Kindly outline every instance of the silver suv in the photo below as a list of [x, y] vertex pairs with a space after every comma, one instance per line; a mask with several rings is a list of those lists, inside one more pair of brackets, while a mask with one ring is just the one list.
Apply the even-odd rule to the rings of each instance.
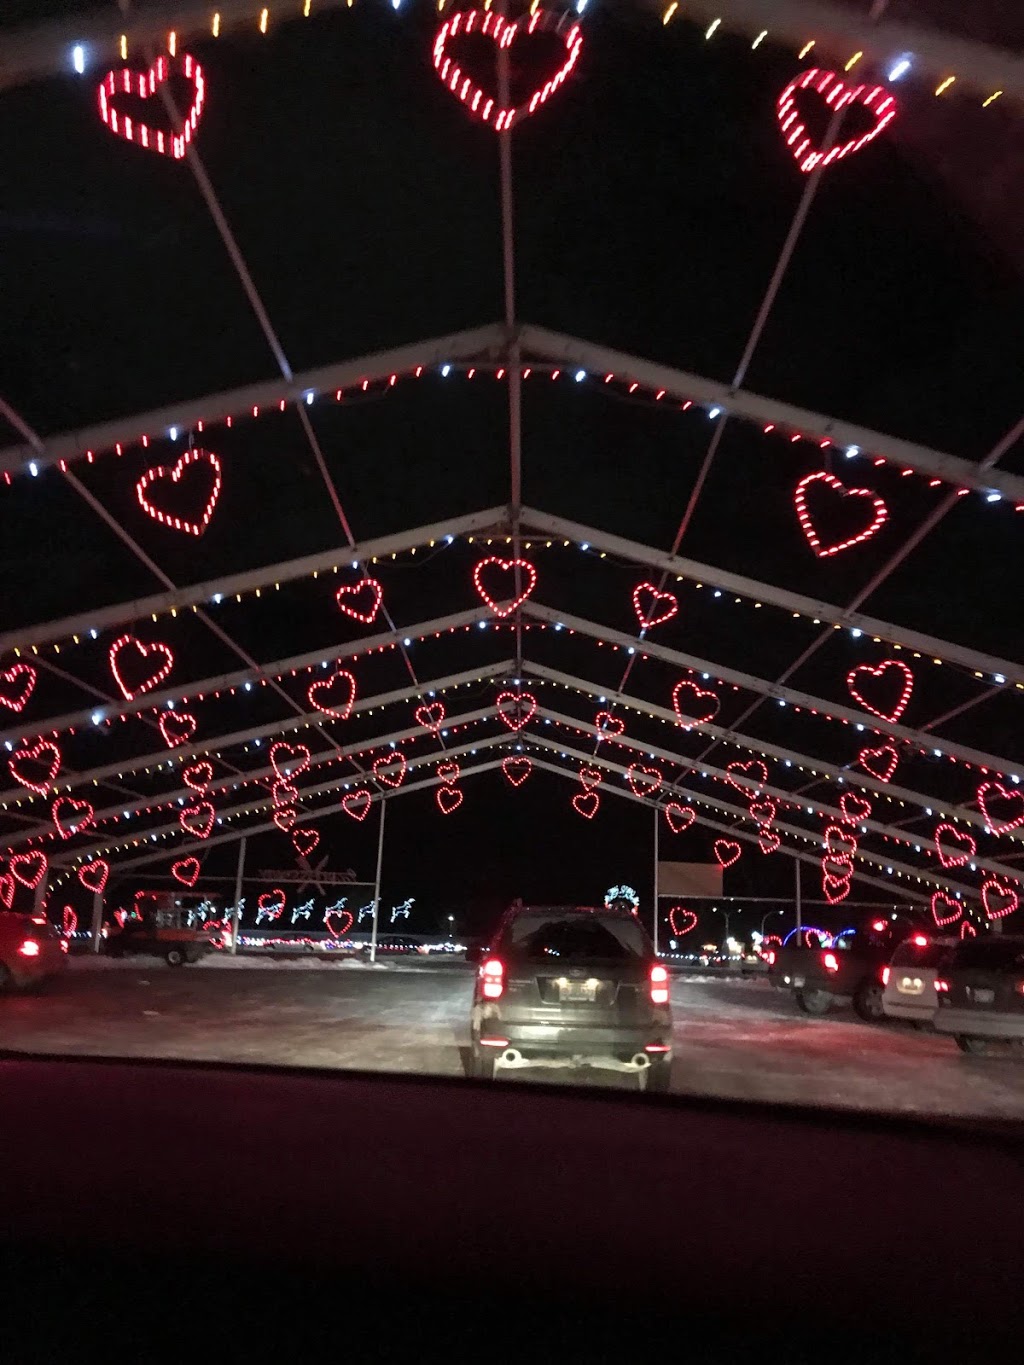
[[673, 1053], [668, 971], [657, 959], [650, 940], [639, 920], [631, 913], [577, 908], [515, 907], [505, 915], [491, 945], [480, 956], [471, 1017], [472, 1075], [492, 1079], [498, 1070], [526, 1067], [587, 1067], [633, 1074], [642, 1090], [667, 1091]]

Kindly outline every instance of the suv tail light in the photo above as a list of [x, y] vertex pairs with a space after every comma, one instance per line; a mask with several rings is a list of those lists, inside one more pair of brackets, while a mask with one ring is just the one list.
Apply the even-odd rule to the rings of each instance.
[[839, 972], [839, 964], [835, 954], [831, 952], [824, 953], [823, 964], [826, 970], [833, 973]]
[[766, 955], [766, 960], [769, 966], [773, 966], [776, 960], [776, 954], [774, 950], [769, 950]]
[[1021, 981], [1016, 982], [1014, 989], [1019, 994], [1024, 995], [1024, 980], [1019, 980]]
[[653, 1004], [667, 1004], [669, 1000], [668, 970], [660, 964], [656, 964], [651, 967], [649, 976], [650, 984], [650, 997]]
[[890, 966], [885, 966], [882, 968], [881, 979], [883, 986], [887, 986], [890, 979]]
[[920, 947], [928, 946], [928, 940], [926, 936], [922, 934], [915, 934], [911, 940], [914, 945]]
[[26, 957], [34, 957], [39, 955], [40, 951], [40, 945], [35, 939], [27, 939], [23, 941], [18, 950], [19, 954]]
[[481, 968], [482, 988], [482, 993], [485, 998], [492, 999], [500, 999], [504, 989], [504, 965], [500, 960], [492, 958], [484, 961]]
[[948, 993], [950, 989], [950, 983], [946, 980], [937, 978], [934, 983], [936, 991], [940, 993]]

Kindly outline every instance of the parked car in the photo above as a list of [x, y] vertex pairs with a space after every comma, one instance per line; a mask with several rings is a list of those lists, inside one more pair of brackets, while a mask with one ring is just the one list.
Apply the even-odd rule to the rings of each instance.
[[668, 969], [655, 958], [653, 946], [638, 918], [633, 913], [601, 910], [515, 907], [505, 915], [489, 949], [482, 951], [471, 1012], [472, 1075], [492, 1079], [500, 1068], [584, 1066], [634, 1074], [641, 1089], [664, 1091], [669, 1088], [672, 1057], [672, 1035]]
[[66, 965], [68, 948], [66, 938], [43, 916], [5, 912], [0, 914], [0, 992], [10, 989], [28, 989], [41, 986], [44, 982], [63, 971]]
[[106, 940], [106, 952], [112, 956], [145, 955], [163, 957], [170, 966], [196, 963], [213, 948], [213, 934], [218, 931], [189, 923], [189, 908], [176, 905], [172, 897], [162, 897], [155, 900], [141, 902], [137, 916], [125, 920], [124, 924], [111, 930]]
[[826, 1014], [834, 1004], [851, 1002], [856, 1013], [864, 1020], [874, 1022], [882, 1019], [882, 973], [892, 954], [894, 945], [907, 930], [898, 922], [877, 920], [864, 931], [848, 930], [836, 936], [829, 947], [785, 945], [770, 952], [769, 980], [774, 987], [791, 991], [798, 1007], [805, 1013], [817, 1016]]
[[975, 1054], [985, 1053], [990, 1042], [998, 1040], [1024, 1042], [1024, 936], [994, 935], [988, 937], [967, 939], [958, 945], [935, 984], [938, 1004], [934, 1025], [938, 1032], [952, 1035], [961, 1052]]
[[913, 935], [897, 947], [889, 964], [882, 969], [882, 1010], [886, 1017], [910, 1021], [922, 1025], [932, 1025], [937, 1007], [936, 978], [958, 943], [956, 938], [932, 938], [922, 932]]

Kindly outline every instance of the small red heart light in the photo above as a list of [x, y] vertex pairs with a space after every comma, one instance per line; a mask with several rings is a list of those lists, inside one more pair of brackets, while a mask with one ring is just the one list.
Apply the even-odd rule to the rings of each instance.
[[899, 754], [892, 744], [886, 744], [876, 749], [866, 748], [861, 750], [858, 756], [858, 762], [869, 773], [883, 783], [889, 782], [895, 772], [899, 762]]
[[[582, 32], [571, 14], [538, 10], [510, 21], [493, 10], [458, 12], [441, 25], [435, 37], [433, 49], [433, 64], [441, 80], [464, 104], [470, 113], [500, 132], [509, 129], [515, 121], [531, 115], [557, 91], [575, 67], [582, 48]], [[553, 32], [564, 40], [566, 52], [565, 60], [553, 76], [516, 107], [502, 107], [496, 98], [487, 96], [447, 53], [449, 41], [463, 35], [475, 33], [493, 40], [500, 49], [508, 50], [520, 34], [531, 35], [538, 32]]]
[[202, 113], [205, 96], [205, 82], [201, 67], [190, 55], [184, 54], [175, 64], [182, 75], [193, 84], [192, 99], [179, 132], [164, 133], [121, 113], [113, 105], [117, 95], [126, 95], [145, 100], [153, 97], [156, 91], [174, 72], [171, 59], [161, 54], [147, 72], [134, 72], [128, 68], [109, 71], [97, 89], [99, 112], [103, 121], [114, 134], [147, 149], [179, 160], [183, 158], [195, 132]]
[[13, 877], [8, 873], [0, 873], [0, 903], [2, 903], [5, 909], [10, 910], [16, 890], [16, 885]]
[[273, 822], [281, 831], [286, 832], [291, 829], [297, 819], [298, 813], [297, 809], [293, 806], [284, 806], [275, 810], [272, 817]]
[[[767, 784], [769, 775], [767, 765], [758, 759], [748, 761], [735, 761], [728, 764], [726, 769], [727, 779], [731, 785], [745, 796], [758, 795]], [[752, 790], [750, 783], [755, 783]]]
[[259, 895], [257, 902], [257, 910], [272, 921], [279, 918], [285, 906], [286, 900], [285, 892], [279, 888]]
[[995, 879], [989, 879], [982, 885], [982, 901], [989, 920], [1001, 919], [1017, 910], [1019, 902], [1017, 891]]
[[335, 938], [343, 938], [350, 930], [354, 922], [354, 917], [352, 913], [346, 910], [332, 911], [325, 912], [324, 922], [330, 934]]
[[844, 793], [840, 800], [840, 809], [844, 823], [855, 825], [869, 817], [872, 810], [872, 804], [869, 800], [851, 793]]
[[200, 864], [197, 858], [189, 856], [175, 862], [171, 869], [172, 875], [180, 882], [188, 888], [194, 887], [200, 873]]
[[636, 796], [652, 795], [659, 789], [663, 780], [663, 774], [656, 768], [635, 764], [630, 766], [627, 772], [627, 782]]
[[179, 814], [179, 825], [185, 831], [201, 839], [206, 839], [212, 830], [215, 818], [215, 811], [213, 805], [207, 801], [202, 801], [193, 806], [184, 807]]
[[203, 761], [182, 770], [182, 778], [186, 786], [199, 793], [205, 792], [209, 785], [213, 775], [213, 765], [208, 761]]
[[[881, 529], [888, 519], [888, 510], [884, 501], [870, 490], [861, 488], [848, 488], [838, 479], [823, 470], [807, 476], [798, 483], [794, 495], [794, 501], [800, 525], [810, 546], [818, 558], [830, 557], [869, 539]], [[870, 521], [857, 533], [843, 540], [828, 544], [822, 544], [806, 506], [806, 490], [817, 483], [834, 492], [841, 498], [865, 498], [870, 500], [873, 506], [873, 514]]]
[[431, 703], [419, 706], [414, 713], [415, 720], [426, 729], [431, 730], [437, 733], [440, 729], [446, 714], [446, 709], [444, 703], [439, 701], [435, 701]]
[[766, 799], [762, 801], [752, 803], [749, 808], [750, 817], [763, 827], [769, 826], [777, 814], [777, 804], [773, 799]]
[[308, 690], [307, 695], [310, 705], [321, 712], [336, 719], [345, 720], [351, 714], [356, 694], [356, 680], [352, 673], [344, 669], [337, 669], [329, 678], [313, 681]]
[[341, 801], [341, 806], [345, 813], [360, 822], [365, 819], [370, 810], [371, 802], [370, 792], [365, 789], [360, 789], [348, 793]]
[[310, 749], [304, 745], [292, 745], [283, 741], [277, 741], [271, 747], [269, 755], [271, 764], [278, 777], [283, 781], [302, 772], [309, 767], [311, 759]]
[[511, 756], [505, 758], [502, 762], [502, 770], [510, 784], [514, 787], [519, 787], [531, 774], [533, 765], [531, 760], [525, 756], [521, 757]]
[[696, 818], [696, 811], [692, 808], [683, 806], [676, 802], [669, 802], [664, 809], [666, 821], [672, 833], [677, 834], [683, 832], [691, 826]]
[[619, 736], [624, 732], [624, 720], [620, 717], [614, 716], [610, 711], [600, 711], [595, 718], [595, 726], [598, 732], [598, 740], [608, 737]]
[[104, 891], [109, 874], [109, 864], [102, 858], [79, 866], [77, 873], [79, 881], [83, 887], [98, 894]]
[[14, 855], [10, 859], [10, 871], [16, 880], [29, 889], [33, 889], [39, 884], [46, 872], [48, 864], [46, 856], [40, 850], [32, 850], [28, 852]]
[[272, 784], [272, 796], [275, 806], [284, 806], [299, 799], [299, 790], [296, 784], [289, 781], [277, 780]]
[[647, 630], [671, 620], [678, 613], [678, 600], [672, 592], [661, 591], [648, 582], [639, 584], [633, 589], [632, 598], [633, 608], [642, 629]]
[[603, 782], [603, 770], [596, 768], [589, 768], [585, 766], [580, 768], [580, 781], [585, 791], [596, 789]]
[[190, 739], [195, 732], [197, 724], [196, 718], [188, 713], [164, 712], [161, 716], [159, 722], [159, 728], [165, 743], [170, 748], [174, 748]]
[[858, 841], [852, 833], [838, 825], [830, 825], [825, 829], [824, 843], [828, 854], [834, 857], [847, 858], [852, 858], [858, 847]]
[[959, 936], [961, 941], [969, 937], [977, 937], [977, 930], [968, 920], [962, 920], [960, 926], [960, 931]]
[[528, 692], [517, 693], [513, 692], [503, 692], [497, 697], [496, 706], [498, 717], [513, 731], [519, 731], [531, 720], [537, 709], [538, 704], [535, 697]]
[[[847, 676], [847, 686], [851, 695], [858, 704], [884, 721], [895, 723], [903, 713], [913, 690], [914, 678], [911, 670], [904, 662], [890, 659], [875, 667], [865, 664], [854, 667]], [[878, 680], [894, 676], [889, 670], [895, 670], [897, 685], [903, 684], [899, 698], [889, 697], [887, 710], [864, 696], [860, 686], [860, 678]]]
[[10, 668], [0, 673], [0, 704], [17, 713], [21, 712], [29, 699], [37, 680], [36, 670], [31, 666], [23, 662], [17, 662]]
[[[969, 833], [960, 830], [948, 823], [941, 823], [936, 828], [934, 836], [935, 847], [941, 864], [944, 868], [951, 868], [965, 865], [976, 853], [976, 841]], [[943, 845], [951, 841], [963, 845], [962, 850], [952, 851]]]
[[[129, 701], [155, 688], [169, 676], [174, 664], [174, 655], [167, 645], [158, 642], [146, 644], [128, 633], [118, 638], [112, 645], [109, 652], [109, 661], [112, 674], [123, 696]], [[131, 673], [130, 686], [124, 679], [123, 672], [127, 668]], [[141, 678], [134, 680], [141, 672]]]
[[460, 775], [461, 771], [460, 765], [454, 761], [447, 761], [438, 765], [436, 771], [438, 776], [444, 784], [450, 785], [457, 781]]
[[[704, 690], [688, 680], [682, 680], [675, 685], [672, 694], [672, 703], [680, 725], [685, 729], [689, 729], [712, 720], [719, 710], [720, 701], [717, 695], [712, 692]], [[684, 696], [688, 699], [692, 697], [698, 714], [692, 716], [682, 710], [682, 703]]]
[[402, 751], [397, 750], [390, 754], [382, 756], [375, 760], [372, 766], [374, 775], [381, 784], [392, 788], [397, 788], [401, 786], [405, 778], [408, 766], [406, 757]]
[[54, 824], [61, 838], [65, 840], [92, 824], [94, 817], [94, 808], [89, 802], [72, 798], [68, 796], [62, 796], [53, 803], [52, 813]]
[[[931, 910], [936, 926], [942, 928], [956, 922], [963, 914], [963, 908], [962, 904], [942, 891], [936, 891], [931, 898]], [[942, 914], [943, 910], [951, 910], [951, 914]]]
[[296, 829], [291, 832], [291, 840], [297, 854], [304, 858], [316, 849], [320, 840], [319, 830], [308, 828]]
[[836, 878], [825, 871], [823, 879], [823, 892], [827, 902], [831, 905], [838, 904], [848, 896], [851, 888], [851, 875], [847, 874]]
[[[497, 556], [488, 556], [478, 562], [474, 569], [473, 580], [476, 591], [486, 605], [499, 617], [503, 618], [509, 615], [531, 595], [537, 583], [537, 570], [533, 564], [523, 558], [503, 559]], [[484, 585], [482, 579], [485, 572], [493, 583], [496, 571], [512, 577], [507, 590], [517, 594], [510, 599], [499, 604]], [[523, 576], [518, 594], [515, 588], [515, 573], [518, 569]]]
[[70, 938], [77, 930], [78, 920], [77, 914], [73, 908], [67, 905], [63, 908], [62, 917], [62, 930], [63, 934], [66, 938]]
[[[60, 751], [55, 743], [39, 738], [35, 744], [14, 752], [9, 762], [9, 769], [13, 777], [24, 786], [35, 793], [46, 796], [50, 783], [60, 768], [62, 759]], [[47, 769], [45, 777], [37, 770], [45, 765]]]
[[450, 786], [440, 786], [436, 793], [436, 803], [443, 814], [450, 814], [461, 806], [463, 799], [463, 793], [460, 789]]
[[383, 601], [383, 587], [377, 579], [367, 578], [357, 584], [343, 586], [336, 592], [336, 604], [343, 613], [364, 624], [373, 624]]
[[677, 937], [681, 937], [693, 930], [698, 922], [698, 915], [691, 910], [681, 907], [673, 907], [669, 912], [669, 921], [673, 934]]
[[[209, 524], [216, 506], [222, 486], [222, 474], [220, 462], [214, 453], [194, 448], [185, 452], [172, 467], [157, 466], [147, 470], [136, 485], [137, 499], [143, 510], [156, 521], [168, 527], [197, 537], [201, 536]], [[153, 486], [179, 485], [187, 474], [190, 488], [195, 482], [193, 471], [203, 468], [212, 473], [206, 502], [196, 520], [186, 520], [156, 504], [150, 491]]]
[[763, 827], [759, 835], [759, 845], [762, 853], [767, 855], [776, 852], [781, 845], [781, 839], [778, 833], [765, 827]]
[[586, 790], [575, 795], [572, 800], [572, 804], [579, 814], [588, 819], [592, 819], [598, 811], [600, 803], [600, 797], [596, 791]]
[[[777, 117], [788, 147], [801, 170], [807, 173], [820, 166], [825, 167], [859, 150], [881, 133], [896, 116], [898, 109], [895, 97], [883, 87], [864, 84], [847, 87], [837, 73], [811, 68], [789, 83], [780, 95], [777, 106]], [[866, 133], [837, 144], [825, 153], [814, 149], [806, 127], [797, 108], [795, 95], [798, 90], [810, 90], [823, 97], [826, 105], [835, 113], [852, 104], [859, 104], [874, 115], [875, 123]]]
[[[994, 834], [1002, 834], [1024, 824], [1024, 793], [1019, 789], [1007, 789], [999, 781], [986, 781], [980, 785], [977, 791], [977, 799], [989, 831]], [[995, 802], [1001, 802], [1000, 814], [996, 815]]]
[[723, 869], [733, 865], [741, 855], [741, 847], [739, 843], [729, 840], [718, 839], [714, 843], [713, 848], [717, 860]]

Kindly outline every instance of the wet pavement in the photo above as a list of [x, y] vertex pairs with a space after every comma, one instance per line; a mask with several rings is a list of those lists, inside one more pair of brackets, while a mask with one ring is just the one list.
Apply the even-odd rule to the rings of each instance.
[[[40, 993], [0, 997], [0, 1047], [35, 1052], [191, 1059], [462, 1075], [474, 970], [457, 961], [392, 961], [377, 968], [337, 963], [258, 963], [211, 959], [195, 967], [171, 968], [159, 961], [75, 958], [65, 976]], [[901, 1024], [867, 1025], [843, 1008], [820, 1020], [799, 1014], [790, 997], [761, 980], [681, 979], [674, 980], [675, 1048], [672, 1088], [675, 1092], [907, 1113], [1024, 1119], [1024, 1054], [964, 1057], [949, 1039]], [[519, 1071], [516, 1078], [636, 1087], [632, 1076]]]

